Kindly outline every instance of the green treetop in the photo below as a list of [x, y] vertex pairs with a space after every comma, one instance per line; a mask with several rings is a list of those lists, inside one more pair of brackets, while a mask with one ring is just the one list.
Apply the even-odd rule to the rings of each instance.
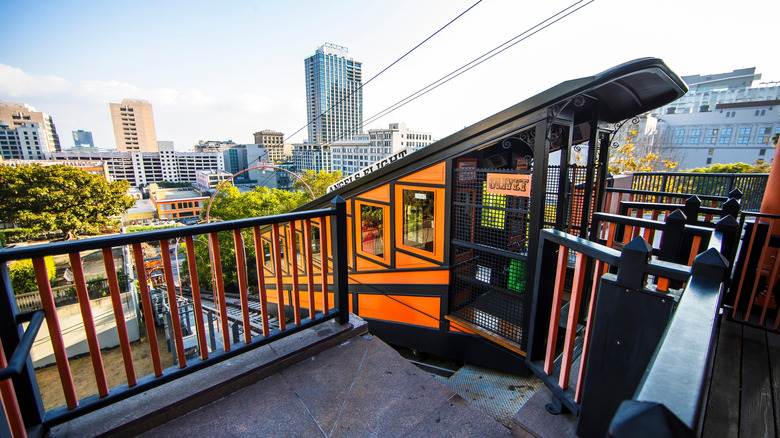
[[0, 210], [0, 221], [18, 224], [41, 232], [59, 230], [69, 239], [80, 233], [95, 233], [101, 227], [109, 224], [112, 216], [116, 216], [132, 207], [136, 201], [126, 194], [130, 184], [126, 181], [107, 182], [102, 176], [93, 175], [79, 169], [62, 165], [48, 166], [33, 165], [17, 167], [0, 166], [0, 197], [3, 201]]

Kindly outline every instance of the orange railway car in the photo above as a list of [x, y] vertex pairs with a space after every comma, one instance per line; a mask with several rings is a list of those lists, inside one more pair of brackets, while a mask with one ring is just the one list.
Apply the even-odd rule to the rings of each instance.
[[[595, 76], [567, 81], [405, 157], [386, 163], [377, 163], [372, 170], [298, 209], [303, 210], [326, 208], [336, 195], [347, 200], [349, 297], [351, 311], [369, 322], [370, 331], [388, 342], [477, 364], [514, 371], [523, 369], [531, 313], [534, 309], [533, 290], [540, 229], [553, 228], [588, 238], [590, 213], [601, 207], [607, 175], [607, 163], [613, 134], [625, 120], [679, 98], [687, 90], [683, 82], [659, 59], [644, 58], [620, 65]], [[331, 278], [324, 282], [316, 262], [311, 269], [298, 267], [300, 285], [295, 286], [289, 273], [295, 271], [289, 264], [278, 267], [286, 274], [282, 287], [292, 299], [291, 288], [301, 288], [300, 308], [308, 308], [307, 290], [312, 284], [319, 309], [324, 288], [333, 283]], [[328, 254], [332, 244], [328, 227], [313, 221], [314, 251]], [[308, 248], [291, 247], [288, 226], [280, 231], [280, 251], [304, 253]], [[265, 254], [270, 254], [273, 240], [270, 230], [263, 235]], [[571, 164], [574, 153], [581, 154], [587, 163], [584, 167]], [[269, 289], [276, 269], [269, 260], [266, 267]], [[304, 272], [313, 273], [309, 281]]]

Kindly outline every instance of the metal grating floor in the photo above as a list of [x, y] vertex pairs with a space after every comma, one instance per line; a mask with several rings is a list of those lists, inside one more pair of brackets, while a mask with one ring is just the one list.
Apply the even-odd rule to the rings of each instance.
[[434, 376], [440, 381], [475, 406], [494, 418], [506, 427], [510, 428], [512, 419], [520, 409], [543, 385], [542, 381], [532, 374], [526, 377], [503, 373], [470, 365], [465, 365], [449, 378]]

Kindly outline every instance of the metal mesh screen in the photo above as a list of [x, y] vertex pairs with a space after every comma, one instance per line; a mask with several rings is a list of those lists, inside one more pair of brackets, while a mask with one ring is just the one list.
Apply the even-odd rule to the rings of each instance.
[[455, 215], [453, 238], [458, 240], [527, 255], [530, 198], [486, 193], [486, 173], [529, 173], [525, 171], [505, 170], [468, 169], [470, 170], [456, 170], [457, 186], [454, 199]]
[[519, 344], [522, 337], [523, 317], [523, 297], [526, 286], [526, 261], [505, 257], [479, 250], [460, 247], [455, 247], [457, 261], [453, 269], [453, 313], [462, 318]]

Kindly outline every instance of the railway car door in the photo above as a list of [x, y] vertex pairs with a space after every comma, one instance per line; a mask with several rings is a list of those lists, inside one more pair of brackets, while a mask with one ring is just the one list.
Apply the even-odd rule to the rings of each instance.
[[522, 335], [524, 308], [529, 293], [526, 289], [530, 216], [530, 181], [534, 163], [535, 129], [532, 127], [486, 148], [456, 159], [453, 168], [452, 262], [450, 293], [450, 321], [493, 338], [499, 339], [501, 344], [519, 348]]

